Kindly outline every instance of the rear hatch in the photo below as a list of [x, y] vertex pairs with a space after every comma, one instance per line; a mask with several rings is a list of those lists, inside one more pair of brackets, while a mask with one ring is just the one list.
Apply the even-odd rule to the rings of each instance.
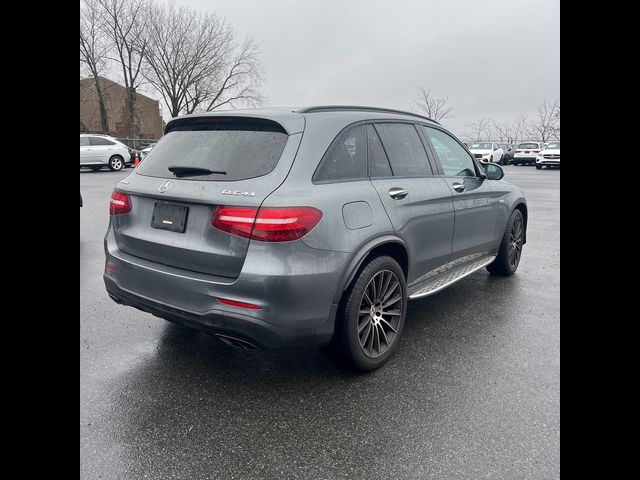
[[538, 154], [541, 150], [540, 146], [536, 143], [521, 143], [518, 147], [515, 153], [522, 156], [534, 156]]
[[132, 175], [117, 185], [117, 189], [130, 195], [131, 211], [125, 215], [113, 215], [111, 219], [118, 248], [128, 254], [162, 264], [196, 272], [234, 279], [240, 275], [250, 240], [212, 227], [212, 217], [219, 206], [259, 207], [267, 196], [280, 186], [288, 174], [300, 142], [304, 123], [289, 125], [289, 133], [281, 123], [263, 118], [231, 116], [208, 116], [177, 119], [168, 124], [166, 133]]

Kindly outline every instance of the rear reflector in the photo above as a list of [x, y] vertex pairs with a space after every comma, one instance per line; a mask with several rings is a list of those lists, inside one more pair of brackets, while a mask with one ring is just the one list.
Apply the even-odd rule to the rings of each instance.
[[116, 269], [113, 265], [109, 264], [106, 264], [105, 267], [105, 271], [110, 272], [115, 272], [116, 270]]
[[217, 302], [227, 305], [243, 308], [255, 310], [260, 310], [263, 308], [262, 307], [252, 304], [237, 301], [228, 299], [221, 298], [217, 298]]
[[131, 200], [128, 194], [115, 190], [114, 190], [111, 197], [109, 211], [110, 215], [117, 215], [126, 214], [130, 213], [131, 209]]
[[267, 207], [258, 209], [254, 207], [234, 207], [220, 206], [215, 209], [211, 222], [213, 227], [231, 234], [267, 242], [280, 242], [296, 240], [304, 236], [318, 224], [322, 217], [322, 212], [312, 207]]

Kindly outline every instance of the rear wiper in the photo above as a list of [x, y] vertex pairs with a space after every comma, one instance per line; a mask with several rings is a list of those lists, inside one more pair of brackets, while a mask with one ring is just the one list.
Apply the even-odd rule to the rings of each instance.
[[167, 169], [179, 177], [184, 176], [191, 176], [204, 175], [217, 174], [226, 175], [227, 172], [223, 171], [216, 171], [205, 168], [198, 167], [180, 166], [169, 166]]

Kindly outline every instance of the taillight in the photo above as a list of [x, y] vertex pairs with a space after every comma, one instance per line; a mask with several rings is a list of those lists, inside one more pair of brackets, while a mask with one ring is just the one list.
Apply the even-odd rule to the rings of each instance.
[[111, 197], [109, 211], [110, 215], [115, 215], [128, 214], [131, 210], [131, 200], [128, 194], [115, 190], [114, 190]]
[[217, 302], [227, 305], [243, 308], [254, 310], [262, 310], [262, 307], [252, 304], [233, 300], [224, 298], [217, 298]]
[[234, 207], [220, 206], [215, 209], [211, 222], [213, 227], [231, 234], [267, 242], [279, 242], [296, 240], [304, 236], [318, 224], [322, 217], [322, 212], [312, 207], [264, 207], [259, 209], [252, 207]]
[[539, 150], [533, 150], [533, 153], [538, 153], [541, 151]]

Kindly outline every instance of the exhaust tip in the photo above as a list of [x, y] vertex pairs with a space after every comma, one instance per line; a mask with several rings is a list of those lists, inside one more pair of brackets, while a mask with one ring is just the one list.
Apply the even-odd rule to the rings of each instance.
[[109, 292], [108, 293], [109, 297], [115, 302], [118, 304], [123, 305], [124, 305], [123, 301], [121, 300], [117, 297]]
[[238, 338], [220, 334], [215, 334], [216, 338], [217, 337], [226, 344], [232, 347], [239, 348], [245, 350], [257, 351], [261, 349], [250, 342]]

